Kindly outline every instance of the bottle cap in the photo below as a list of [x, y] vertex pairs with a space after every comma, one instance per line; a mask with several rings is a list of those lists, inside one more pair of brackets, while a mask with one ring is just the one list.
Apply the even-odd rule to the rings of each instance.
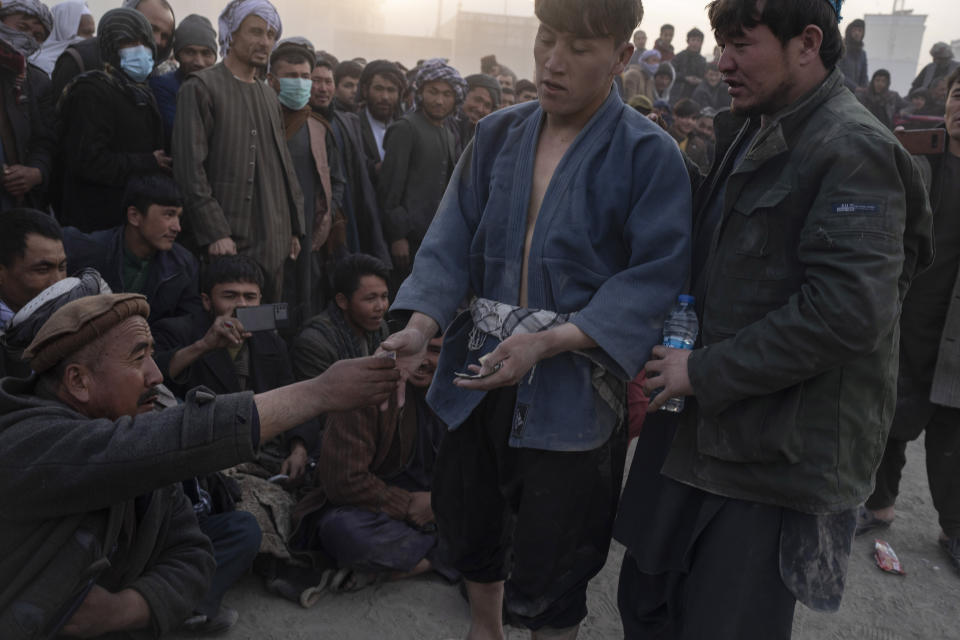
[[691, 295], [680, 295], [678, 298], [678, 302], [692, 305], [695, 304], [695, 297]]

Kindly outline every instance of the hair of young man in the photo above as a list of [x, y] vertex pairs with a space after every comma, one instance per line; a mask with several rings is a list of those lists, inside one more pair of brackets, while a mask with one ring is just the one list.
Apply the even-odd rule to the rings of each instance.
[[122, 199], [122, 209], [125, 219], [125, 212], [132, 206], [145, 215], [151, 206], [156, 205], [167, 207], [183, 207], [183, 194], [172, 177], [165, 174], [157, 173], [132, 176], [127, 182]]
[[277, 62], [283, 62], [292, 65], [296, 65], [306, 63], [312, 67], [313, 67], [309, 54], [306, 50], [302, 51], [291, 49], [278, 54], [271, 59], [270, 63], [271, 71]]
[[316, 53], [318, 59], [323, 58], [329, 62], [330, 69], [336, 68], [340, 64], [340, 60], [335, 56], [331, 53], [324, 50], [321, 50]]
[[684, 118], [698, 116], [701, 110], [701, 108], [699, 104], [690, 99], [685, 98], [678, 101], [674, 107], [674, 116], [680, 118]]
[[335, 76], [335, 65], [331, 63], [331, 61], [325, 57], [319, 56], [319, 54], [316, 58], [316, 63], [314, 68], [323, 67], [329, 69]]
[[532, 81], [525, 79], [520, 79], [515, 85], [514, 89], [517, 95], [524, 92], [529, 91], [537, 92], [536, 85]]
[[257, 285], [262, 290], [264, 282], [263, 271], [257, 263], [247, 256], [235, 255], [226, 255], [214, 259], [204, 268], [201, 285], [202, 292], [210, 296], [215, 286], [226, 283], [242, 282]]
[[0, 213], [0, 227], [3, 231], [0, 235], [0, 264], [6, 267], [11, 267], [16, 259], [22, 259], [25, 255], [28, 235], [35, 234], [45, 238], [62, 241], [62, 230], [57, 221], [50, 215], [34, 209], [24, 208], [15, 208]]
[[766, 25], [783, 45], [793, 38], [801, 34], [808, 25], [814, 25], [821, 29], [823, 37], [819, 53], [824, 66], [829, 72], [835, 67], [843, 52], [843, 41], [838, 24], [837, 15], [830, 3], [823, 0], [715, 0], [708, 5], [708, 15], [717, 40], [723, 42], [743, 34], [744, 29], [751, 29], [761, 24]]
[[350, 255], [338, 261], [334, 268], [333, 281], [335, 294], [342, 294], [349, 300], [360, 286], [360, 280], [365, 276], [375, 276], [389, 283], [389, 271], [382, 261], [370, 255], [358, 253]]
[[407, 87], [407, 75], [394, 63], [387, 60], [374, 60], [365, 66], [360, 76], [359, 85], [361, 95], [365, 95], [366, 90], [372, 82], [375, 76], [379, 75], [383, 78], [395, 84], [398, 89], [398, 93], [403, 94]]
[[674, 32], [675, 28], [672, 24], [666, 23], [660, 27], [660, 33], [663, 34], [665, 30], [666, 31]]
[[341, 82], [344, 78], [354, 78], [359, 80], [363, 70], [362, 66], [355, 62], [351, 61], [343, 61], [337, 65], [333, 70], [334, 74], [335, 85], [339, 86]]
[[542, 23], [560, 32], [572, 34], [576, 37], [585, 39], [613, 37], [618, 46], [629, 41], [643, 17], [642, 0], [535, 0], [535, 15]]
[[693, 38], [695, 37], [700, 38], [702, 41], [705, 37], [704, 33], [700, 30], [694, 26], [686, 35], [687, 39]]

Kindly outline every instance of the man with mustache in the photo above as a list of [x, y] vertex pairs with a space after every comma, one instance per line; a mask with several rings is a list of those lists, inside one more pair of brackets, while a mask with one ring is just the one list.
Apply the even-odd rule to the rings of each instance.
[[384, 60], [374, 60], [365, 66], [360, 77], [359, 92], [361, 107], [359, 114], [361, 135], [371, 179], [376, 185], [385, 153], [383, 144], [388, 126], [401, 115], [400, 102], [407, 85], [406, 77], [400, 68], [394, 63]]
[[394, 291], [409, 272], [415, 255], [433, 218], [458, 158], [456, 138], [447, 121], [458, 106], [463, 104], [468, 86], [457, 70], [437, 58], [422, 63], [412, 87], [415, 94], [415, 110], [389, 126], [384, 141], [385, 154], [378, 185], [378, 195], [384, 222], [384, 232], [389, 243], [394, 269], [393, 275]]
[[265, 273], [263, 297], [269, 302], [279, 302], [282, 292], [284, 261], [298, 258], [305, 229], [303, 196], [284, 136], [280, 103], [274, 90], [258, 78], [266, 69], [271, 53], [283, 30], [276, 8], [265, 0], [232, 0], [219, 17], [219, 33], [222, 62], [192, 74], [184, 82], [179, 93], [173, 136], [174, 175], [184, 195], [186, 241], [210, 257], [241, 254], [256, 260]]
[[124, 193], [122, 215], [125, 223], [111, 229], [85, 234], [72, 227], [64, 228], [64, 245], [66, 250], [68, 272], [72, 274], [87, 268], [97, 269], [114, 293], [139, 293], [145, 295], [151, 308], [149, 322], [152, 326], [159, 320], [181, 316], [203, 317], [198, 287], [199, 267], [197, 259], [177, 242], [181, 229], [183, 202], [179, 188], [171, 177], [158, 173], [153, 175], [135, 176], [129, 180]]
[[115, 632], [161, 634], [181, 624], [207, 592], [214, 565], [209, 541], [200, 533], [194, 511], [179, 485], [182, 479], [252, 460], [263, 443], [323, 412], [351, 409], [369, 402], [380, 403], [396, 392], [399, 375], [392, 360], [383, 357], [336, 364], [326, 376], [261, 394], [245, 393], [218, 395], [206, 389], [191, 390], [184, 403], [155, 413], [149, 391], [163, 379], [151, 356], [153, 340], [146, 320], [150, 310], [144, 298], [136, 294], [103, 294], [80, 298], [53, 310], [24, 354], [36, 374], [27, 380], [3, 379], [0, 386], [0, 542], [7, 551], [0, 577], [0, 625], [6, 638], [69, 636], [94, 637]]

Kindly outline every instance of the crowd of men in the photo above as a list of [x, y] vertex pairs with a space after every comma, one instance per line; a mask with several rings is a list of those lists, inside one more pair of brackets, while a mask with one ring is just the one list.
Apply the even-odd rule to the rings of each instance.
[[[168, 0], [127, 0], [95, 21], [84, 1], [4, 0], [0, 6], [0, 379], [0, 541], [9, 552], [0, 565], [0, 626], [14, 638], [160, 635], [175, 628], [216, 635], [240, 617], [222, 598], [240, 577], [253, 570], [269, 591], [309, 608], [322, 596], [432, 572], [462, 587], [471, 609], [470, 639], [502, 638], [504, 621], [530, 629], [534, 638], [575, 638], [586, 613], [586, 584], [604, 565], [612, 536], [627, 545], [619, 589], [620, 613], [627, 638], [788, 638], [796, 602], [824, 611], [839, 607], [853, 535], [891, 526], [906, 443], [926, 433], [930, 482], [947, 557], [960, 571], [959, 351], [960, 226], [950, 217], [960, 205], [960, 65], [939, 42], [905, 102], [890, 89], [889, 72], [868, 73], [862, 19], [839, 31], [842, 0], [715, 0], [707, 13], [719, 46], [708, 63], [696, 27], [676, 53], [669, 23], [648, 50], [640, 0], [537, 0], [536, 77], [524, 80], [488, 55], [476, 75], [463, 75], [446, 61], [340, 60], [299, 35], [285, 37], [281, 16], [269, 0], [230, 0], [215, 26], [199, 14], [177, 19]], [[694, 293], [701, 331], [693, 351], [659, 346], [664, 318], [683, 292]], [[912, 157], [893, 134], [894, 127], [943, 129], [944, 148]], [[683, 413], [657, 411], [669, 397], [688, 396]], [[640, 437], [623, 494], [627, 442]]]

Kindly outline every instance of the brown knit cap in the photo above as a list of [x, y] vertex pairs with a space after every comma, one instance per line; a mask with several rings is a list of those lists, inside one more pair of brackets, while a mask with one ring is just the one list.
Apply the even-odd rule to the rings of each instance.
[[58, 309], [43, 325], [32, 342], [23, 353], [23, 359], [29, 361], [31, 368], [38, 373], [46, 371], [131, 317], [139, 315], [146, 319], [149, 314], [149, 307], [143, 295], [127, 293], [123, 294], [102, 294], [84, 297], [71, 302]]

